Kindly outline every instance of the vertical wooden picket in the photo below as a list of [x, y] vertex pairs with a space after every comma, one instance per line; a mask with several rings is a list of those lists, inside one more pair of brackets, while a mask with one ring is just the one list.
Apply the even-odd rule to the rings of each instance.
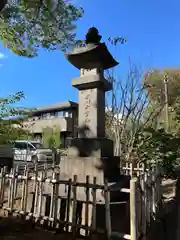
[[12, 169], [11, 180], [11, 184], [10, 199], [10, 206], [8, 207], [10, 207], [9, 211], [11, 212], [9, 213], [12, 213], [14, 205], [14, 193], [15, 187], [14, 189], [15, 183], [15, 169]]
[[71, 193], [72, 189], [71, 191], [72, 185], [72, 179], [69, 179], [68, 186], [67, 198], [67, 202], [66, 207], [67, 205], [66, 210], [66, 231], [68, 232], [69, 230], [70, 216], [71, 200]]
[[28, 187], [29, 179], [28, 181], [29, 177], [29, 170], [30, 169], [26, 168], [25, 175], [24, 183], [25, 187], [24, 192], [25, 190], [24, 197], [24, 201], [23, 210], [25, 214], [27, 211], [28, 197]]
[[0, 205], [3, 204], [4, 194], [4, 189], [5, 185], [4, 187], [5, 183], [4, 185], [5, 181], [5, 173], [4, 168], [1, 168], [0, 179]]
[[88, 235], [88, 231], [87, 229], [89, 221], [89, 176], [86, 176], [86, 190], [85, 188], [86, 196], [86, 201], [85, 205], [86, 203], [85, 208], [85, 228], [86, 226], [85, 234], [86, 238]]
[[93, 178], [93, 183], [94, 187], [92, 189], [93, 202], [92, 211], [92, 234], [94, 234], [96, 230], [96, 177]]
[[42, 211], [42, 203], [43, 191], [43, 187], [44, 173], [42, 172], [41, 171], [40, 176], [38, 179], [39, 183], [39, 195], [38, 199], [37, 212], [37, 219], [40, 220]]
[[72, 231], [74, 239], [76, 236], [76, 216], [77, 200], [77, 175], [75, 175], [73, 181], [73, 190], [72, 188], [73, 192], [73, 207], [72, 212], [73, 210], [72, 219]]
[[136, 205], [136, 194], [137, 182], [137, 178], [133, 178], [132, 180], [131, 178], [130, 185], [130, 230], [131, 240], [137, 240], [137, 223], [136, 219], [137, 221], [136, 210], [137, 212]]
[[60, 173], [59, 172], [55, 174], [55, 180], [56, 180], [54, 192], [55, 197], [54, 198], [54, 208], [53, 210], [54, 214], [53, 215], [55, 228], [57, 226], [57, 222], [58, 216], [57, 217], [58, 211], [58, 205], [59, 189], [59, 185], [60, 187], [59, 181], [60, 177]]
[[152, 196], [152, 204], [151, 202], [152, 208], [151, 206], [152, 210], [152, 216], [155, 221], [156, 209], [156, 174], [155, 169], [153, 166], [151, 176], [151, 180]]
[[105, 178], [104, 186], [104, 190], [105, 204], [105, 211], [106, 225], [106, 229], [107, 239], [109, 240], [111, 237], [111, 220], [110, 205], [110, 192], [108, 188], [108, 182]]

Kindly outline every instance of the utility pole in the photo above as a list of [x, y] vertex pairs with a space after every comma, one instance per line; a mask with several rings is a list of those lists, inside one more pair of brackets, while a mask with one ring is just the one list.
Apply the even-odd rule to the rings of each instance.
[[164, 100], [165, 106], [165, 118], [166, 126], [166, 130], [168, 133], [170, 129], [169, 120], [169, 111], [168, 106], [169, 108], [168, 95], [168, 77], [165, 73], [164, 78], [164, 90], [165, 102]]

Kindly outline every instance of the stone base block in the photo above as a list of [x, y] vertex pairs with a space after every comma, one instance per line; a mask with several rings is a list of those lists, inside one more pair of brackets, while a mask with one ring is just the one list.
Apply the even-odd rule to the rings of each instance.
[[[71, 156], [64, 156], [66, 157], [62, 157], [60, 164], [61, 174], [60, 173], [60, 178], [63, 180], [67, 180], [70, 178], [74, 179], [73, 178], [74, 175], [77, 175], [78, 181], [79, 182], [86, 182], [86, 176], [90, 175], [90, 182], [93, 183], [93, 177], [96, 177], [97, 183], [100, 184], [104, 184], [104, 173], [103, 164], [101, 160], [101, 159], [93, 157], [81, 157], [75, 156], [77, 157]], [[84, 190], [83, 193], [84, 195]]]
[[68, 156], [88, 157], [90, 157], [90, 156], [98, 158], [113, 157], [113, 141], [109, 139], [103, 138], [74, 138], [72, 139], [67, 139], [69, 140], [68, 145], [68, 150], [67, 152]]

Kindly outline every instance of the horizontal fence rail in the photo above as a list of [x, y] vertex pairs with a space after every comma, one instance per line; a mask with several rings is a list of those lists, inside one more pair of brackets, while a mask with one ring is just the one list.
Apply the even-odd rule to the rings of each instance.
[[[0, 176], [0, 199], [1, 209], [8, 211], [9, 214], [20, 215], [25, 219], [31, 220], [38, 224], [68, 232], [70, 232], [75, 236], [80, 235], [92, 237], [96, 234], [105, 234], [109, 240], [112, 236], [124, 239], [136, 240], [146, 235], [147, 230], [152, 220], [155, 219], [161, 200], [161, 181], [158, 169], [159, 168], [148, 170], [143, 166], [137, 166], [133, 168], [132, 165], [126, 165], [123, 169], [127, 174], [132, 176], [129, 188], [119, 186], [115, 183], [109, 184], [106, 179], [103, 185], [97, 184], [96, 177], [86, 176], [85, 182], [79, 182], [77, 174], [71, 179], [62, 179], [59, 166], [45, 164], [31, 167], [26, 166], [22, 169], [15, 168], [8, 173], [5, 167], [1, 169]], [[120, 226], [126, 216], [130, 227], [130, 232], [123, 233], [118, 228], [114, 229], [114, 222]], [[125, 201], [112, 201], [113, 194], [120, 196], [117, 194], [124, 194], [128, 196]], [[123, 205], [126, 209], [123, 217], [113, 215], [117, 212], [116, 210]], [[101, 217], [100, 222], [104, 222], [103, 226], [98, 226], [98, 217]], [[112, 211], [115, 205], [115, 213]], [[105, 217], [101, 218], [102, 213]]]

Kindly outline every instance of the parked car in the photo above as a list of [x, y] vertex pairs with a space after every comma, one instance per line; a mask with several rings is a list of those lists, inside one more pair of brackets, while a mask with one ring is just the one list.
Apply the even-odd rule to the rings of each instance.
[[52, 154], [52, 150], [47, 148], [44, 148], [42, 144], [38, 141], [32, 141], [20, 140], [16, 140], [14, 144], [14, 161], [15, 163], [22, 162], [32, 163], [45, 162], [52, 162], [53, 159]]

